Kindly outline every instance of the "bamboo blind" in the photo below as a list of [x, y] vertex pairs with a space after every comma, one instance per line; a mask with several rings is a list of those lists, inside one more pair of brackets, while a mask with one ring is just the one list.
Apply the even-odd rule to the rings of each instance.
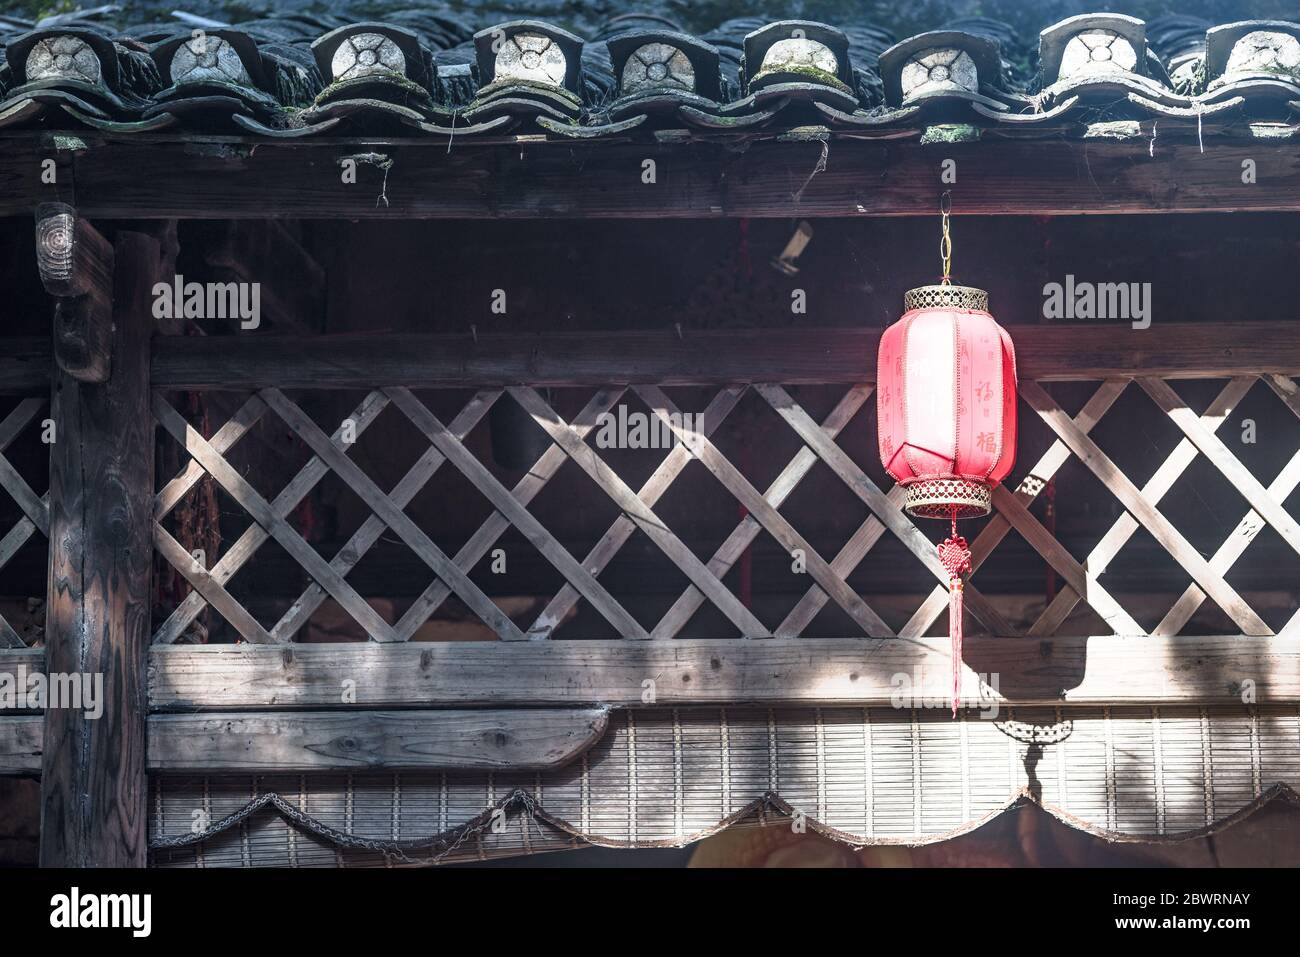
[[[1179, 840], [1210, 833], [1274, 796], [1300, 790], [1300, 707], [1234, 710], [1179, 707], [1153, 709], [1015, 708], [988, 720], [968, 712], [954, 722], [943, 709], [636, 709], [618, 713], [604, 739], [580, 760], [560, 770], [536, 774], [377, 774], [154, 779], [150, 825], [155, 864], [166, 866], [331, 866], [350, 864], [443, 862], [572, 846], [578, 840], [613, 846], [682, 845], [756, 813], [803, 817], [808, 828], [852, 844], [921, 844], [948, 839], [982, 824], [1026, 796], [1070, 824], [1111, 840]], [[222, 820], [272, 792], [311, 821], [289, 818], [270, 807], [225, 828]], [[330, 838], [329, 830], [376, 846], [351, 847]], [[195, 840], [196, 810], [212, 834]], [[492, 808], [505, 810], [492, 826]], [[169, 839], [184, 846], [158, 848]]]

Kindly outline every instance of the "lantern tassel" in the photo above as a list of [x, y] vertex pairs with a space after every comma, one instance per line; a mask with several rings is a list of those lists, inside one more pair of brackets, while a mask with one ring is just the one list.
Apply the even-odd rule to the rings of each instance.
[[963, 586], [961, 578], [953, 578], [950, 583], [949, 618], [949, 629], [951, 638], [952, 672], [952, 715], [955, 719], [958, 713], [960, 699], [963, 634], [962, 628], [963, 606]]
[[971, 571], [971, 553], [966, 539], [957, 534], [957, 507], [953, 506], [951, 512], [951, 535], [939, 547], [940, 561], [950, 576], [949, 623], [952, 663], [952, 717], [957, 717], [961, 694], [962, 647], [963, 639], [963, 574]]

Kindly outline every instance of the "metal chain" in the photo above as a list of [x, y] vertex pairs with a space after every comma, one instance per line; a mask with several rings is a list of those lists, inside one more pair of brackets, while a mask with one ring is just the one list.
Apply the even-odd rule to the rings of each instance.
[[941, 285], [951, 285], [952, 242], [950, 233], [951, 191], [945, 190], [941, 197], [940, 207], [942, 222], [942, 233], [940, 247], [940, 252], [943, 272], [941, 281]]

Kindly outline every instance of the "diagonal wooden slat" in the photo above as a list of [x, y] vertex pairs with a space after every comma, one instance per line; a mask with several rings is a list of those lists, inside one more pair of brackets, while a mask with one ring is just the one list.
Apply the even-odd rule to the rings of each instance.
[[[568, 458], [563, 451], [552, 443], [510, 492], [525, 507], [536, 497]], [[498, 511], [494, 511], [480, 526], [453, 559], [460, 567], [468, 571], [482, 558], [496, 541], [510, 526], [509, 520]], [[397, 622], [395, 627], [400, 637], [407, 641], [446, 598], [449, 592], [444, 583], [436, 581], [429, 585]], [[572, 427], [583, 438], [598, 422], [601, 415], [609, 411], [624, 393], [624, 387], [615, 387], [598, 391], [574, 419]], [[584, 561], [583, 565], [596, 574], [600, 570]], [[462, 441], [464, 436], [457, 433], [453, 422], [452, 434]], [[533, 628], [526, 633], [533, 638]]]
[[256, 522], [266, 528], [271, 535], [302, 567], [328, 590], [333, 598], [366, 629], [369, 634], [381, 640], [392, 640], [391, 628], [383, 619], [285, 520], [275, 513], [270, 504], [159, 394], [155, 393], [153, 400], [154, 415], [159, 422]]
[[[0, 569], [7, 565], [17, 552], [37, 530], [37, 526], [24, 515], [0, 541]], [[0, 647], [25, 647], [25, 643], [9, 623], [0, 615]], [[42, 506], [48, 511], [49, 496], [48, 492], [41, 499]]]
[[[679, 425], [681, 418], [676, 407], [659, 387], [638, 385], [633, 388], [695, 456], [789, 553], [802, 552], [809, 576], [840, 605], [870, 637], [889, 637], [894, 634], [888, 626], [847, 583], [835, 575], [828, 564], [811, 544], [774, 508], [708, 439]], [[671, 417], [676, 412], [676, 423]]]
[[1213, 432], [1205, 428], [1194, 413], [1171, 386], [1163, 380], [1149, 377], [1137, 380], [1141, 386], [1217, 469], [1224, 475], [1247, 501], [1279, 534], [1290, 547], [1300, 555], [1300, 524], [1267, 491], [1259, 481]]
[[[388, 527], [374, 514], [368, 517], [331, 560], [331, 565], [344, 577], [355, 567]], [[412, 466], [394, 488], [389, 497], [399, 509], [404, 509], [446, 460], [436, 448], [429, 448]], [[306, 623], [329, 595], [316, 583], [312, 581], [274, 627], [271, 634], [279, 641], [287, 641]], [[462, 440], [474, 429], [501, 394], [500, 390], [484, 390], [477, 393], [448, 426], [452, 433]], [[400, 619], [393, 627], [398, 640], [407, 640], [411, 634]]]
[[31, 521], [42, 533], [48, 536], [49, 521], [47, 504], [30, 487], [3, 455], [0, 455], [0, 485], [17, 503], [27, 519]]
[[1080, 565], [1044, 526], [1004, 487], [998, 486], [993, 489], [993, 504], [998, 511], [1024, 539], [1069, 585], [1076, 594], [1082, 595], [1087, 602], [1116, 634], [1140, 636], [1146, 633], [1141, 627], [1096, 579], [1096, 574]]
[[386, 390], [393, 401], [454, 466], [461, 471], [510, 523], [514, 525], [543, 556], [547, 558], [623, 636], [640, 638], [648, 637], [643, 627], [554, 537], [491, 473], [485, 466], [456, 439], [428, 408], [406, 389], [394, 388]]
[[[1265, 520], [1252, 508], [1242, 519], [1210, 559], [1210, 566], [1221, 574], [1226, 574], [1266, 524]], [[1204, 592], [1193, 583], [1185, 591], [1153, 631], [1157, 636], [1171, 636], [1179, 633], [1206, 598]], [[1300, 449], [1288, 462], [1268, 488], [1269, 492], [1280, 501], [1293, 492], [1300, 484]], [[1292, 637], [1300, 633], [1300, 611], [1297, 611], [1278, 634], [1282, 636]]]
[[[831, 568], [838, 576], [846, 580], [888, 529], [872, 514], [854, 532], [831, 561]], [[828, 596], [814, 583], [777, 628], [776, 633], [778, 637], [796, 637], [804, 631], [829, 600]], [[896, 508], [901, 508], [905, 499], [905, 489], [896, 484], [885, 497]], [[941, 589], [944, 596], [944, 607], [947, 607], [947, 589]]]
[[[1211, 558], [1210, 566], [1225, 575], [1267, 523], [1252, 507], [1245, 515]], [[1158, 635], [1176, 635], [1205, 600], [1205, 594], [1193, 582], [1185, 591], [1153, 632]], [[1297, 450], [1268, 487], [1268, 494], [1278, 502], [1283, 502], [1300, 484], [1300, 450]], [[1296, 416], [1300, 418], [1300, 387], [1290, 378], [1276, 375], [1261, 377]], [[1282, 629], [1281, 636], [1289, 636], [1300, 632], [1300, 612], [1297, 612]]]
[[13, 649], [25, 648], [26, 644], [4, 617], [0, 615], [0, 649], [8, 648]]
[[[262, 391], [264, 400], [316, 454], [322, 458], [350, 487], [435, 573], [449, 582], [455, 591], [485, 624], [502, 636], [514, 636], [519, 630], [504, 612], [483, 593], [401, 509], [397, 507], [353, 461], [334, 447], [327, 436], [292, 402], [277, 389], [269, 388]], [[398, 641], [397, 633], [385, 624], [383, 632], [372, 632], [383, 641]], [[313, 572], [313, 576], [338, 600], [331, 583]], [[327, 574], [340, 582], [339, 574], [322, 561]]]
[[[248, 399], [212, 437], [208, 442], [218, 454], [224, 455], [244, 436], [249, 432], [266, 411], [266, 404], [255, 394]], [[154, 516], [159, 522], [174, 509], [183, 498], [206, 473], [202, 466], [191, 458], [177, 476], [168, 482], [155, 496]]]
[[[37, 530], [35, 524], [24, 515], [0, 541], [0, 568], [4, 567], [21, 547]], [[0, 648], [21, 648], [26, 646], [21, 637], [1, 614], [0, 616]], [[48, 509], [48, 494], [41, 500]]]
[[[946, 585], [950, 578], [939, 560], [936, 547], [888, 498], [836, 443], [830, 441], [780, 385], [764, 385], [756, 387], [763, 397], [875, 515], [922, 563], [937, 579]], [[993, 634], [1012, 635], [1014, 630], [977, 589], [968, 584], [965, 589], [965, 601], [968, 608]]]
[[[0, 568], [4, 567], [11, 560], [18, 550], [37, 530], [35, 524], [24, 515], [0, 541]], [[42, 504], [48, 509], [48, 492], [41, 500]]]
[[[1129, 512], [1124, 512], [1115, 521], [1088, 555], [1083, 563], [1091, 580], [1098, 578], [1105, 572], [1109, 564], [1140, 526]], [[1196, 447], [1184, 437], [1142, 488], [1141, 493], [1156, 506], [1197, 455]], [[1045, 636], [1054, 634], [1071, 612], [1080, 599], [1080, 593], [1068, 582], [1057, 594], [1030, 628], [1029, 635]], [[1254, 380], [1250, 377], [1239, 377], [1228, 382], [1207, 408], [1202, 418], [1208, 429], [1217, 429], [1249, 390]]]
[[677, 566], [740, 629], [743, 637], [770, 637], [770, 632], [722, 583], [659, 518], [585, 442], [581, 441], [536, 391], [527, 387], [510, 387], [509, 391], [551, 437], [574, 461]]
[[35, 397], [30, 397], [22, 400], [0, 423], [0, 452], [4, 451], [30, 423], [44, 406], [46, 400]]
[[[674, 445], [670, 452], [637, 492], [638, 498], [652, 508], [694, 457], [681, 443]], [[583, 560], [583, 565], [597, 574], [607, 566], [636, 529], [635, 523], [624, 515], [620, 515]], [[548, 635], [562, 621], [581, 596], [567, 583], [543, 610], [529, 630], [530, 636]], [[702, 427], [707, 435], [716, 430], [735, 407], [744, 392], [744, 387], [732, 387], [720, 391], [703, 412]], [[652, 638], [662, 637], [657, 629], [650, 634]], [[710, 569], [721, 578], [721, 573], [710, 564]], [[691, 586], [695, 594], [701, 594]]]
[[[1300, 417], [1300, 385], [1290, 377], [1278, 374], [1268, 376], [1265, 380], [1274, 393], [1290, 408], [1293, 413]], [[1287, 637], [1300, 637], [1300, 609], [1298, 609], [1284, 626], [1282, 634]], [[1290, 492], [1281, 493], [1282, 474], [1287, 474], [1300, 455], [1299, 450], [1273, 484], [1280, 487], [1276, 493], [1278, 501], [1283, 501]]]
[[[254, 524], [246, 530], [207, 573], [211, 581], [224, 587], [270, 537], [260, 525]], [[313, 456], [300, 470], [271, 503], [272, 510], [286, 519], [302, 500], [330, 470], [318, 457]], [[164, 644], [176, 641], [202, 611], [207, 603], [201, 592], [194, 590], [181, 601], [154, 635], [153, 643]], [[376, 390], [366, 396], [345, 422], [352, 422], [354, 436], [358, 439], [388, 404], [388, 398]], [[344, 441], [344, 424], [330, 438], [339, 450], [346, 450], [349, 444]]]
[[[757, 537], [762, 526], [751, 514], [746, 515], [710, 559], [708, 566], [719, 577], [725, 575]], [[764, 492], [764, 497], [773, 508], [779, 508], [818, 461], [815, 454], [804, 445]], [[651, 633], [653, 638], [670, 638], [676, 636], [698, 609], [705, 599], [698, 589], [689, 585]], [[822, 423], [821, 427], [833, 441], [874, 391], [871, 386], [854, 385], [841, 399]], [[809, 591], [825, 597], [824, 592], [814, 583]], [[787, 633], [784, 622], [774, 633], [779, 637]], [[847, 576], [838, 572], [833, 561], [830, 568], [840, 579]]]
[[1270, 388], [1291, 410], [1294, 414], [1300, 417], [1300, 383], [1285, 375], [1274, 374], [1260, 377]]
[[[0, 423], [0, 453], [4, 452], [30, 423], [45, 405], [45, 399], [31, 397], [22, 400]], [[4, 567], [18, 550], [38, 530], [38, 525], [24, 510], [25, 514], [0, 541], [0, 568]], [[5, 618], [0, 615], [0, 647], [23, 648], [25, 643]], [[48, 536], [48, 493], [39, 500], [40, 512], [46, 516], [46, 524], [40, 528]], [[0, 454], [0, 461], [4, 461], [7, 473], [12, 476], [8, 481], [16, 480], [26, 485]]]
[[1221, 576], [1214, 572], [1204, 558], [1148, 500], [1096, 444], [1075, 425], [1068, 415], [1042, 387], [1033, 381], [1021, 381], [1020, 394], [1075, 454], [1111, 491], [1134, 516], [1191, 576], [1248, 635], [1267, 635], [1272, 633], [1266, 624]]
[[271, 643], [275, 640], [252, 615], [226, 590], [223, 583], [216, 580], [212, 573], [196, 560], [162, 525], [155, 521], [153, 525], [153, 542], [156, 551], [189, 582], [197, 594], [216, 609], [245, 640], [254, 643]]
[[[1070, 450], [1059, 439], [1055, 439], [1013, 492], [1016, 500], [1027, 506], [1033, 502], [1070, 457]], [[1074, 419], [1075, 424], [1086, 434], [1090, 432], [1120, 396], [1128, 384], [1128, 379], [1107, 379], [1084, 405]], [[921, 637], [948, 608], [948, 590], [944, 585], [937, 585], [899, 633], [901, 637]], [[1003, 516], [995, 513], [971, 544], [973, 575], [1012, 528]], [[897, 505], [902, 503], [901, 489]]]

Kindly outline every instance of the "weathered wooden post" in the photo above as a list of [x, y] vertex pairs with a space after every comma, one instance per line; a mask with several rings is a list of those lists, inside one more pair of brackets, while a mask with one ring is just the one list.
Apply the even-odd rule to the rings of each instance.
[[43, 208], [37, 213], [38, 256], [47, 290], [61, 298], [59, 312], [80, 317], [75, 325], [56, 323], [52, 410], [55, 432], [50, 461], [50, 545], [45, 662], [49, 675], [103, 675], [102, 713], [94, 719], [82, 708], [48, 706], [45, 710], [40, 861], [43, 866], [145, 866], [147, 857], [145, 749], [146, 709], [145, 671], [150, 609], [153, 430], [149, 407], [149, 349], [152, 289], [159, 263], [158, 240], [137, 232], [120, 231], [113, 246], [69, 208]]

